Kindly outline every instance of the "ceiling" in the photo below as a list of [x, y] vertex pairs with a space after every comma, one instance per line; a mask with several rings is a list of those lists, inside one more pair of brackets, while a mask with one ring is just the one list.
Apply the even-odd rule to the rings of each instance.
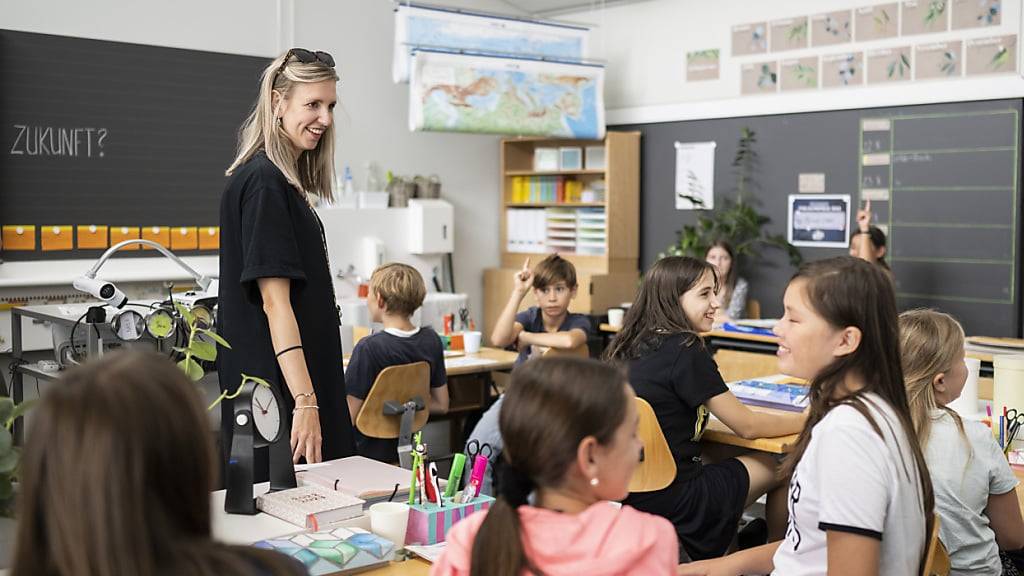
[[501, 13], [510, 15], [546, 18], [574, 12], [580, 12], [608, 7], [641, 2], [647, 0], [490, 0], [484, 1], [462, 0], [425, 0], [424, 3], [473, 10], [476, 6], [480, 11]]

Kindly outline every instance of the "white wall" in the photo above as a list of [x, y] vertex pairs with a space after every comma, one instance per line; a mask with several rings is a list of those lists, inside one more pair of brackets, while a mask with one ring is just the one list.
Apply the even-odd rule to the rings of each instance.
[[[443, 181], [442, 195], [454, 204], [456, 249], [454, 255], [456, 290], [468, 293], [478, 323], [482, 315], [482, 270], [498, 264], [499, 154], [498, 137], [450, 134], [409, 133], [407, 126], [408, 85], [394, 85], [390, 78], [393, 38], [392, 2], [385, 0], [178, 0], [167, 2], [145, 0], [4, 0], [0, 14], [0, 27], [15, 30], [230, 53], [272, 57], [292, 46], [330, 51], [335, 57], [341, 79], [339, 89], [337, 164], [340, 172], [347, 163], [352, 166], [357, 184], [364, 178], [364, 163], [371, 159], [401, 175], [437, 174]], [[456, 0], [447, 5], [509, 13], [515, 10], [500, 0]]]
[[[385, 0], [300, 0], [295, 13], [294, 45], [331, 52], [338, 64], [339, 82], [339, 104], [335, 118], [339, 135], [337, 165], [340, 173], [346, 164], [351, 166], [357, 186], [365, 179], [365, 163], [372, 160], [400, 175], [437, 174], [442, 180], [442, 196], [455, 206], [455, 251], [453, 256], [456, 290], [470, 294], [470, 305], [478, 325], [482, 318], [482, 271], [497, 264], [499, 255], [498, 235], [500, 191], [498, 138], [493, 136], [435, 133], [410, 133], [408, 127], [408, 84], [395, 85], [391, 79], [391, 61], [393, 53], [394, 23], [392, 3]], [[477, 9], [509, 12], [508, 6], [498, 2], [464, 2]]]
[[[1021, 19], [1021, 0], [1004, 0], [1001, 26], [892, 39], [867, 43], [849, 44], [731, 58], [731, 28], [736, 25], [787, 18], [884, 3], [880, 0], [797, 0], [775, 1], [753, 0], [654, 0], [564, 15], [564, 19], [596, 24], [594, 36], [595, 57], [607, 60], [606, 100], [609, 124], [621, 124], [754, 115], [1020, 96], [1024, 95], [1024, 80], [1018, 75], [938, 81], [919, 81], [889, 86], [871, 86], [740, 97], [740, 68], [743, 63], [902, 45], [957, 38], [975, 38], [1017, 33]], [[685, 82], [686, 52], [719, 48], [721, 56], [720, 77], [717, 81]]]

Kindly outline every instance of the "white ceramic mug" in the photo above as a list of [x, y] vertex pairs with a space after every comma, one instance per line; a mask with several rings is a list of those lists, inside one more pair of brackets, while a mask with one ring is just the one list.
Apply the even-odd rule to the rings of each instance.
[[478, 331], [467, 331], [463, 333], [464, 349], [467, 354], [475, 354], [480, 352], [481, 346], [482, 333]]
[[370, 506], [368, 510], [370, 518], [371, 532], [395, 543], [398, 548], [404, 548], [410, 507], [406, 504], [397, 502], [379, 502]]
[[618, 327], [622, 327], [625, 311], [625, 310], [621, 308], [609, 308], [608, 311], [608, 322], [611, 326]]

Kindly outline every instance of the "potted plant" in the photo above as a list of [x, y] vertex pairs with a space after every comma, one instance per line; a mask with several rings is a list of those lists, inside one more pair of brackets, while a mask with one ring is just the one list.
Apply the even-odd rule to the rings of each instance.
[[[710, 246], [718, 239], [727, 239], [734, 248], [738, 260], [760, 257], [760, 250], [764, 245], [786, 250], [791, 264], [798, 267], [802, 260], [802, 254], [780, 234], [770, 234], [763, 229], [771, 219], [757, 211], [756, 202], [749, 190], [757, 185], [754, 176], [759, 163], [756, 148], [756, 133], [748, 127], [742, 127], [736, 153], [731, 165], [735, 180], [735, 199], [727, 198], [710, 214], [698, 216], [696, 224], [685, 224], [676, 234], [677, 240], [658, 257], [683, 255], [703, 259]], [[703, 205], [702, 200], [695, 196], [687, 196], [696, 205]]]

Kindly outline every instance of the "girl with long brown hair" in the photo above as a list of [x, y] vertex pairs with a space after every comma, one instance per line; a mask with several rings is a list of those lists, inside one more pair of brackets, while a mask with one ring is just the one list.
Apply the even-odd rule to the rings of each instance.
[[791, 280], [784, 297], [784, 316], [774, 329], [779, 339], [779, 371], [811, 381], [809, 419], [785, 465], [792, 474], [788, 495], [790, 517], [785, 539], [716, 559], [681, 567], [680, 574], [725, 574], [772, 573], [789, 575], [846, 574], [882, 574], [886, 576], [911, 576], [921, 574], [926, 538], [932, 524], [933, 494], [927, 467], [916, 438], [904, 386], [900, 357], [897, 315], [893, 285], [881, 268], [856, 258], [842, 257], [805, 264]]
[[609, 576], [615, 575], [660, 576], [676, 573], [676, 542], [671, 525], [663, 519], [608, 502], [623, 499], [643, 448], [636, 434], [639, 420], [634, 396], [621, 372], [595, 360], [567, 357], [551, 357], [532, 360], [515, 369], [498, 421], [504, 442], [502, 477], [499, 496], [491, 508], [461, 521], [447, 534], [447, 550], [433, 566], [431, 575], [490, 576], [521, 576], [525, 574]]
[[802, 414], [775, 415], [750, 410], [729, 391], [699, 334], [711, 329], [717, 306], [718, 279], [713, 264], [688, 257], [669, 257], [659, 260], [648, 270], [620, 330], [606, 351], [605, 358], [628, 366], [630, 382], [637, 395], [651, 404], [677, 464], [677, 476], [672, 484], [659, 491], [631, 494], [625, 502], [637, 508], [672, 520], [683, 547], [679, 559], [698, 559], [716, 557], [726, 552], [733, 540], [744, 508], [768, 492], [767, 520], [770, 536], [781, 537], [786, 525], [785, 485], [777, 474], [777, 463], [769, 454], [753, 453], [708, 465], [702, 463], [700, 440], [711, 413], [744, 438], [773, 437], [801, 431], [806, 417]]
[[902, 363], [911, 416], [928, 465], [935, 492], [936, 510], [941, 519], [940, 537], [949, 555], [952, 575], [998, 576], [1004, 572], [998, 550], [1020, 550], [1024, 545], [1024, 524], [1015, 488], [1018, 481], [988, 428], [980, 422], [963, 419], [946, 405], [959, 397], [968, 376], [965, 358], [963, 329], [957, 321], [947, 314], [932, 310], [913, 310], [902, 313], [899, 320]]
[[155, 353], [115, 352], [66, 373], [35, 409], [22, 460], [17, 533], [12, 570], [13, 575], [68, 576], [151, 576], [189, 574], [203, 576], [301, 576], [305, 568], [285, 556], [266, 550], [220, 544], [211, 540], [210, 490], [214, 488], [215, 459], [208, 421], [194, 384], [171, 362]]

